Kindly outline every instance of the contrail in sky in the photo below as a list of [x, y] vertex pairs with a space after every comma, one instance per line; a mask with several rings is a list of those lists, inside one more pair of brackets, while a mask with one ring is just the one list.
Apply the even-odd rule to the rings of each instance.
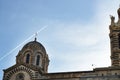
[[[34, 34], [32, 35], [25, 40], [20, 44], [13, 49], [9, 52], [4, 55], [4, 56], [0, 58], [0, 62], [1, 61], [6, 57], [12, 53], [14, 51], [21, 46], [26, 42], [35, 36], [36, 34]], [[37, 34], [45, 29], [46, 28], [49, 26], [47, 25], [48, 26], [43, 26], [39, 31], [38, 29]]]

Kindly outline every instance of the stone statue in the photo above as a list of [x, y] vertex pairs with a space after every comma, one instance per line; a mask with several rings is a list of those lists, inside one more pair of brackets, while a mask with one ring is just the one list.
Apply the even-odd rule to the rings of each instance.
[[111, 15], [110, 16], [111, 20], [111, 24], [114, 23], [115, 19], [115, 17]]
[[117, 12], [118, 13], [118, 17], [120, 20], [120, 7]]

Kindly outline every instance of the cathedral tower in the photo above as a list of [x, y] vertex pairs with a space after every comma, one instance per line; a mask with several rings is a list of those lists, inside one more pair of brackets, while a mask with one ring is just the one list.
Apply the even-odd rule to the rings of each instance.
[[120, 66], [120, 7], [117, 12], [118, 14], [118, 20], [119, 21], [115, 22], [115, 17], [113, 16], [111, 16], [111, 25], [109, 26], [110, 30], [110, 36], [109, 34], [110, 38], [111, 50], [111, 66], [114, 66], [112, 67], [116, 66]]
[[47, 73], [49, 63], [49, 59], [45, 49], [43, 45], [40, 43], [36, 41], [36, 37], [35, 40], [28, 43], [21, 49], [16, 57], [16, 64], [13, 66], [5, 70], [4, 71], [4, 76], [3, 80], [34, 80], [42, 78], [41, 76], [43, 73]]

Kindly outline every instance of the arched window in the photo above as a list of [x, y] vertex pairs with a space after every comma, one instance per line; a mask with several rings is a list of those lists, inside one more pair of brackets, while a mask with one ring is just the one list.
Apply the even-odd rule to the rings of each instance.
[[40, 55], [37, 55], [36, 62], [37, 67], [38, 66], [40, 62]]
[[24, 74], [22, 73], [18, 73], [16, 76], [16, 80], [24, 80]]
[[117, 75], [117, 73], [114, 74]]
[[26, 57], [26, 63], [30, 64], [29, 63], [30, 59], [30, 54], [27, 54]]

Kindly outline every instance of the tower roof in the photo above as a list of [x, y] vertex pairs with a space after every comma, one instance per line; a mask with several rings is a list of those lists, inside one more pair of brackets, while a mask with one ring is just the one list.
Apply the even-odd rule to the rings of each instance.
[[44, 47], [40, 42], [36, 41], [36, 39], [33, 41], [29, 42], [23, 46], [22, 50], [20, 51], [25, 51], [27, 49], [34, 50], [32, 51], [36, 50], [40, 50], [44, 53], [46, 53], [46, 51]]

